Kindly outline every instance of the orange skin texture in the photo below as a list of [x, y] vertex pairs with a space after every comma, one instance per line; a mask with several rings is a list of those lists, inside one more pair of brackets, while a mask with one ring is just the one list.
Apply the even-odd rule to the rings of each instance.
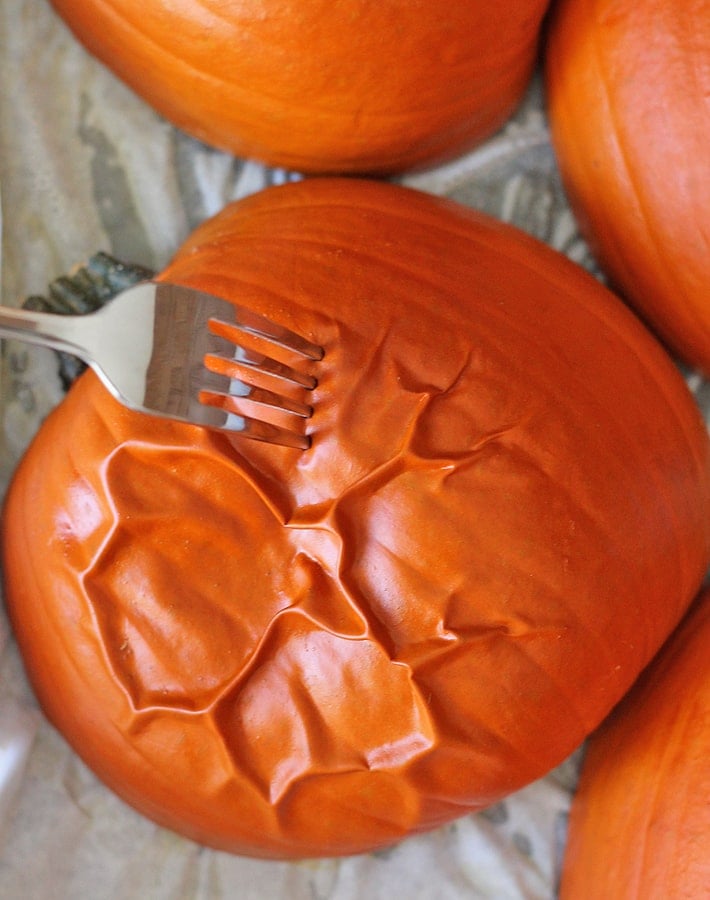
[[507, 120], [529, 82], [537, 56], [540, 27], [549, 0], [508, 0], [502, 5], [477, 0], [452, 0], [442, 5], [426, 0], [111, 0], [52, 0], [52, 4], [86, 48], [172, 123], [204, 141], [234, 154], [305, 172], [382, 174], [438, 162], [480, 142]]
[[710, 557], [710, 455], [705, 427], [687, 388], [662, 349], [616, 297], [564, 257], [512, 228], [448, 201], [384, 183], [316, 178], [274, 188], [232, 205], [197, 229], [161, 276], [242, 302], [323, 345], [308, 451], [298, 452], [132, 414], [110, 398], [92, 373], [81, 377], [43, 426], [14, 476], [5, 507], [3, 541], [6, 601], [33, 685], [47, 714], [96, 773], [127, 801], [162, 824], [216, 848], [275, 858], [348, 854], [381, 847], [495, 802], [557, 765], [602, 721], [666, 638], [695, 595]]
[[706, 589], [680, 627], [636, 685], [589, 742], [578, 791], [572, 807], [561, 891], [561, 900], [575, 900], [581, 896], [590, 900], [705, 900], [710, 882], [710, 668], [707, 661], [710, 642], [710, 594]]
[[553, 140], [566, 188], [583, 229], [612, 282], [675, 353], [689, 363], [710, 374], [710, 180], [706, 155], [710, 136], [710, 6], [706, 0], [690, 0], [679, 5], [675, 0], [560, 0], [551, 21], [546, 55], [549, 112]]

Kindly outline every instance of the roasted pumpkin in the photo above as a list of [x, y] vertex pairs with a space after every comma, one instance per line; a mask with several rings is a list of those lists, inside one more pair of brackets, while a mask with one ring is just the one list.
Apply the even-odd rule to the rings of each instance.
[[704, 0], [559, 0], [552, 18], [547, 49], [547, 87], [552, 136], [566, 189], [585, 234], [614, 285], [677, 355], [710, 374], [710, 181], [706, 151], [710, 140], [710, 4]]
[[710, 891], [710, 671], [708, 648], [710, 644], [710, 591], [704, 591], [680, 627], [629, 694], [589, 741], [578, 791], [572, 809], [561, 893], [562, 900], [669, 900], [675, 898], [706, 900]]
[[347, 854], [377, 848], [491, 803], [544, 774], [574, 750], [621, 698], [682, 616], [697, 590], [710, 558], [710, 455], [705, 426], [684, 383], [665, 353], [623, 304], [583, 270], [533, 239], [468, 208], [386, 183], [323, 178], [273, 188], [232, 205], [197, 229], [161, 276], [242, 302], [325, 346], [311, 422], [312, 447], [304, 452], [235, 439], [130, 413], [110, 397], [90, 371], [79, 379], [39, 432], [12, 481], [4, 514], [3, 541], [6, 601], [31, 680], [46, 713], [97, 774], [126, 800], [159, 822], [216, 848], [271, 857]]
[[537, 57], [539, 30], [549, 0], [507, 0], [503, 5], [475, 0], [447, 0], [444, 6], [427, 0], [151, 0], [51, 0], [54, 7], [85, 46], [158, 111], [182, 129], [219, 148], [275, 165], [308, 172], [390, 172], [434, 162], [459, 152], [489, 135], [509, 116], [527, 86]]

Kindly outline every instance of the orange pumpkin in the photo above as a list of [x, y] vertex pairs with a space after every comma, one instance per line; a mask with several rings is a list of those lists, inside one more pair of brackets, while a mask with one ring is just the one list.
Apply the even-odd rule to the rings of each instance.
[[354, 853], [381, 846], [499, 800], [560, 763], [609, 712], [674, 627], [694, 596], [710, 558], [710, 453], [704, 424], [682, 379], [659, 346], [620, 302], [581, 269], [530, 237], [454, 203], [383, 183], [320, 178], [275, 188], [241, 201], [199, 227], [161, 276], [245, 303], [323, 345], [309, 451], [302, 452], [231, 438], [130, 413], [110, 398], [91, 372], [80, 379], [40, 431], [12, 481], [4, 516], [4, 569], [7, 603], [31, 679], [46, 713], [99, 776], [145, 814], [206, 844], [248, 854], [285, 857]]
[[710, 591], [705, 591], [681, 626], [628, 695], [589, 742], [578, 792], [573, 803], [561, 892], [562, 900], [666, 900], [670, 898], [706, 900], [710, 887], [710, 669], [708, 654], [710, 643]]
[[536, 59], [540, 26], [549, 0], [507, 0], [503, 5], [475, 0], [450, 0], [443, 6], [427, 0], [147, 0], [51, 0], [54, 7], [85, 46], [158, 111], [182, 129], [219, 148], [276, 165], [307, 172], [389, 172], [437, 161], [482, 140], [506, 120], [526, 88]]
[[566, 188], [583, 229], [615, 286], [678, 355], [710, 374], [710, 182], [706, 151], [710, 138], [710, 5], [707, 0], [688, 0], [680, 5], [676, 0], [560, 0], [551, 23], [547, 53], [547, 82], [552, 135]]

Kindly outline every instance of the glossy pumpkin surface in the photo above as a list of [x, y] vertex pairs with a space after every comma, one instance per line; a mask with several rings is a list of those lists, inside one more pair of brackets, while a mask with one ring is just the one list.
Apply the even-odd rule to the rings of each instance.
[[561, 896], [565, 900], [583, 897], [595, 900], [662, 900], [668, 898], [705, 899], [710, 885], [710, 666], [707, 655], [710, 644], [710, 592], [706, 592], [633, 689], [590, 740], [580, 782], [572, 809]]
[[382, 846], [496, 801], [561, 762], [607, 714], [683, 615], [707, 567], [710, 544], [708, 439], [692, 398], [664, 352], [620, 302], [577, 266], [523, 234], [456, 204], [387, 184], [320, 178], [275, 188], [234, 204], [196, 230], [163, 275], [251, 306], [323, 345], [308, 452], [236, 440], [131, 414], [112, 400], [91, 373], [82, 377], [42, 428], [12, 481], [4, 516], [4, 567], [7, 603], [32, 681], [48, 715], [91, 767], [124, 798], [157, 821], [213, 846], [275, 858], [350, 853]]
[[85, 46], [158, 111], [182, 129], [219, 148], [276, 165], [307, 172], [391, 172], [452, 156], [487, 136], [511, 114], [529, 81], [537, 54], [539, 28], [549, 0], [508, 0], [503, 5], [475, 0], [451, 0], [443, 5], [424, 0], [149, 0], [51, 0], [54, 7]]
[[710, 3], [706, 0], [690, 0], [679, 5], [675, 0], [561, 0], [552, 19], [547, 50], [547, 83], [552, 134], [564, 181], [581, 224], [615, 286], [682, 359], [710, 373], [710, 184], [706, 151], [710, 138]]

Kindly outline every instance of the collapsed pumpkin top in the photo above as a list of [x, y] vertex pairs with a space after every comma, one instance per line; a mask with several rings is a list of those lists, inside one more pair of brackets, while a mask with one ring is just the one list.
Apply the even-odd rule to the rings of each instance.
[[620, 698], [681, 616], [705, 573], [710, 544], [708, 439], [701, 419], [681, 378], [659, 347], [625, 308], [592, 278], [548, 248], [471, 210], [389, 184], [319, 178], [263, 192], [229, 207], [194, 233], [162, 276], [243, 303], [326, 346], [311, 422], [313, 444], [307, 452], [233, 440], [130, 413], [111, 399], [89, 372], [40, 431], [10, 489], [4, 532], [6, 599], [31, 677], [46, 711], [87, 762], [122, 796], [156, 820], [213, 846], [265, 856], [331, 855], [372, 849], [492, 802], [544, 773], [570, 753]]

